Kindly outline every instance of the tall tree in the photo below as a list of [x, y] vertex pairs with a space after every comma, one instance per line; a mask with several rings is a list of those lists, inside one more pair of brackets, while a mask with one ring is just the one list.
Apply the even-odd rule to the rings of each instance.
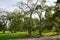
[[[58, 24], [59, 26], [60, 24], [60, 22], [58, 21], [60, 17], [60, 0], [57, 0], [55, 9], [55, 13], [53, 15], [54, 21], [55, 19], [56, 25]], [[57, 26], [56, 31], [57, 33], [60, 29], [59, 30], [60, 25], [59, 27]]]
[[7, 21], [5, 20], [7, 20], [5, 15], [2, 15], [1, 18], [3, 25], [2, 23], [3, 28], [3, 32], [4, 34], [7, 29], [7, 25], [6, 27], [7, 24]]
[[42, 12], [45, 11], [45, 6], [46, 0], [42, 0], [42, 1], [41, 5], [37, 5], [37, 8], [36, 6], [37, 13], [39, 17], [40, 22], [39, 23], [39, 35], [42, 36], [42, 24], [41, 26], [42, 22]]
[[45, 26], [48, 30], [52, 30], [54, 23], [53, 18], [52, 20], [53, 12], [52, 14], [53, 8], [54, 7], [48, 7], [46, 10], [45, 15], [46, 25]]
[[34, 1], [36, 2], [34, 4], [32, 0], [27, 0], [27, 2], [26, 3], [22, 2], [18, 2], [19, 5], [18, 6], [21, 10], [21, 11], [25, 12], [26, 11], [29, 15], [30, 19], [29, 20], [29, 27], [28, 32], [29, 36], [31, 36], [32, 28], [31, 30], [32, 24], [32, 15], [34, 11], [37, 4], [38, 0]]
[[[38, 15], [39, 15], [40, 20], [40, 24], [39, 25], [41, 26], [41, 18], [42, 12], [44, 8], [46, 0], [35, 0], [37, 1], [33, 0], [28, 0], [24, 3], [25, 2], [18, 2], [19, 5], [17, 6], [20, 8], [22, 12], [27, 11], [29, 12], [26, 12], [31, 14], [29, 14], [30, 16], [30, 24], [28, 32], [30, 37], [31, 35], [31, 31], [32, 19], [31, 21], [32, 17], [33, 11], [34, 13], [37, 5], [42, 5], [40, 6], [39, 6], [41, 10], [40, 11]], [[41, 27], [38, 28], [40, 28], [39, 31], [40, 36], [41, 34]], [[38, 9], [39, 9], [39, 8], [38, 7]], [[27, 9], [27, 10], [26, 11], [26, 9]]]
[[3, 32], [4, 34], [7, 29], [7, 21], [6, 16], [9, 12], [1, 8], [0, 9], [0, 21], [2, 22], [2, 26], [3, 30], [2, 28]]

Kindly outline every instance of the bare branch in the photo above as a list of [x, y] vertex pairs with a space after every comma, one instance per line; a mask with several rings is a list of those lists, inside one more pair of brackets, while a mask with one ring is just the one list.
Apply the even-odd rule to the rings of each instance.
[[35, 6], [38, 2], [38, 0], [37, 0], [35, 4]]

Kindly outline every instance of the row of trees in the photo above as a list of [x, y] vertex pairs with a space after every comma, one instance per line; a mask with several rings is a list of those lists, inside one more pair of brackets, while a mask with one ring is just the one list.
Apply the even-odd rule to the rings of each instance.
[[[34, 4], [32, 0], [27, 0], [27, 2], [25, 3], [24, 2], [18, 2], [17, 5], [21, 11], [21, 12], [19, 11], [19, 12], [10, 12], [10, 14], [7, 12], [6, 13], [8, 13], [6, 16], [4, 15], [1, 16], [1, 20], [0, 20], [0, 30], [3, 31], [4, 34], [6, 30], [8, 30], [11, 31], [11, 33], [16, 33], [17, 31], [21, 31], [24, 32], [25, 31], [27, 32], [28, 31], [29, 36], [31, 36], [32, 31], [34, 32], [35, 31], [38, 30], [39, 34], [41, 36], [43, 31], [46, 30], [46, 31], [49, 30], [49, 31], [58, 31], [60, 26], [59, 23], [60, 24], [60, 19], [59, 18], [60, 18], [60, 16], [57, 10], [56, 10], [57, 12], [56, 12], [54, 14], [52, 12], [54, 10], [54, 6], [49, 7], [49, 6], [45, 5], [46, 2], [46, 0], [42, 0], [41, 2], [40, 0], [36, 0]], [[38, 18], [32, 18], [33, 14], [37, 14], [38, 15]], [[43, 12], [45, 12], [45, 17], [42, 17]], [[40, 4], [38, 2], [40, 2]], [[9, 25], [7, 26], [7, 24]], [[56, 20], [56, 19], [58, 19]], [[43, 30], [43, 29], [45, 29]], [[57, 13], [58, 13], [58, 14]], [[57, 16], [57, 17], [56, 17]]]

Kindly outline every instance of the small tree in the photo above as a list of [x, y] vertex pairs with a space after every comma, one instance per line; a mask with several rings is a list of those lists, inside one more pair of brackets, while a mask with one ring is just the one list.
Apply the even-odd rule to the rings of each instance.
[[16, 33], [16, 31], [19, 31], [17, 30], [22, 31], [23, 29], [23, 25], [22, 27], [23, 21], [23, 19], [21, 19], [25, 16], [20, 13], [16, 13], [14, 12], [12, 13], [7, 15], [7, 19], [8, 19], [10, 23], [9, 24], [9, 29], [12, 33]]

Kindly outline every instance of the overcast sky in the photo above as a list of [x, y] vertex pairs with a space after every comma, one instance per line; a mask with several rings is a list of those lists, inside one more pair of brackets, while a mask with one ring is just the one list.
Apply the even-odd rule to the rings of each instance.
[[[12, 5], [14, 5], [18, 4], [16, 3], [23, 0], [0, 0], [0, 8], [2, 8], [9, 11], [12, 11], [18, 7], [14, 6]], [[50, 6], [53, 5], [55, 5], [54, 2], [58, 1], [56, 0], [46, 0], [49, 2], [45, 3]], [[38, 15], [37, 14], [33, 14], [33, 18], [38, 18]], [[45, 13], [44, 15], [44, 12], [42, 16], [44, 17]], [[24, 0], [22, 1], [26, 2]]]
[[[0, 8], [2, 8], [10, 11], [16, 8], [15, 6], [12, 6], [12, 5], [16, 5], [17, 3], [18, 2], [22, 0], [0, 0]], [[47, 5], [54, 5], [54, 3], [53, 2], [56, 2], [56, 0], [48, 0], [49, 2], [47, 2]], [[50, 3], [49, 3], [50, 2]]]

